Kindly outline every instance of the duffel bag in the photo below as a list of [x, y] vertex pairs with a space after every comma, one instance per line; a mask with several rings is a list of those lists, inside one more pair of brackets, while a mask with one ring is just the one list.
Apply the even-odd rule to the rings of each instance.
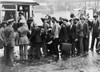
[[72, 50], [72, 44], [70, 43], [62, 43], [61, 46], [61, 50], [68, 51], [68, 52]]

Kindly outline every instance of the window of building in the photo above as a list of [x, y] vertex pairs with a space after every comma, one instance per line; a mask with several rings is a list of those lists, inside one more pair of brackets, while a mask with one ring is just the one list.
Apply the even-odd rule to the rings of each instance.
[[12, 18], [16, 21], [16, 6], [14, 5], [2, 5], [1, 10], [2, 14], [1, 12], [1, 21], [6, 21]]

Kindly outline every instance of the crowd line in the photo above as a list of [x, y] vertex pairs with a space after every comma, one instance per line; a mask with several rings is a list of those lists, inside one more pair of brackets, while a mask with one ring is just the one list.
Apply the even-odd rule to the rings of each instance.
[[[46, 58], [50, 56], [54, 56], [55, 57], [55, 61], [58, 61], [59, 59], [59, 52], [61, 52], [61, 58], [63, 59], [66, 57], [70, 56], [74, 57], [76, 56], [80, 56], [84, 54], [88, 53], [89, 49], [89, 41], [90, 33], [92, 33], [92, 42], [90, 50], [93, 51], [94, 49], [94, 43], [96, 38], [97, 40], [96, 46], [96, 50], [99, 54], [99, 47], [100, 41], [99, 43], [100, 35], [99, 37], [100, 29], [100, 24], [98, 19], [98, 15], [96, 14], [94, 14], [94, 20], [92, 21], [89, 20], [89, 16], [83, 15], [78, 18], [72, 14], [70, 15], [71, 19], [69, 20], [65, 18], [60, 17], [58, 21], [55, 17], [52, 17], [48, 15], [45, 16], [45, 18], [41, 18], [41, 20], [43, 23], [43, 25], [42, 26], [38, 26], [38, 24], [30, 17], [26, 22], [26, 20], [22, 12], [20, 12], [19, 15], [18, 23], [15, 23], [14, 19], [9, 19], [8, 21], [4, 22], [2, 22], [0, 30], [0, 41], [2, 42], [0, 46], [3, 47], [4, 47], [4, 60], [6, 65], [12, 66], [14, 61], [14, 56], [13, 51], [14, 53], [14, 48], [15, 46], [19, 46], [20, 57], [20, 61], [33, 60], [35, 59], [40, 60], [42, 56], [43, 57]], [[27, 46], [30, 46], [29, 50], [28, 50]], [[41, 47], [43, 52], [42, 54], [41, 49]], [[58, 47], [59, 44], [59, 49]]]

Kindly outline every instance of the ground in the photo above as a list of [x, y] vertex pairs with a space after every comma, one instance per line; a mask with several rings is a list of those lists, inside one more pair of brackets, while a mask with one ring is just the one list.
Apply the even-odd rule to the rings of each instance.
[[[21, 62], [17, 60], [16, 62], [16, 66], [12, 67], [8, 67], [4, 65], [2, 59], [3, 61], [3, 49], [0, 49], [0, 72], [100, 72], [100, 54], [97, 54], [95, 51], [93, 52], [92, 53], [90, 49], [89, 51], [86, 55], [82, 56], [78, 56], [71, 58], [71, 57], [65, 60], [65, 61], [60, 58], [58, 62], [53, 61], [53, 60], [52, 58], [42, 59], [40, 60], [42, 61], [34, 60], [25, 62]], [[14, 51], [16, 56], [17, 54], [18, 56], [19, 51], [18, 49], [20, 48], [16, 47], [15, 47]], [[91, 42], [91, 34], [90, 36], [90, 44]]]
[[0, 61], [0, 66], [1, 64], [0, 68], [0, 72], [100, 72], [100, 55], [95, 52], [93, 52], [89, 51], [88, 55], [80, 56], [72, 58], [68, 58], [68, 59], [64, 61], [60, 59], [58, 62], [47, 60], [49, 59], [45, 60], [41, 60], [41, 61], [34, 60], [30, 62], [31, 61], [23, 62], [18, 62], [16, 66], [12, 67], [8, 67], [4, 66], [2, 61]]

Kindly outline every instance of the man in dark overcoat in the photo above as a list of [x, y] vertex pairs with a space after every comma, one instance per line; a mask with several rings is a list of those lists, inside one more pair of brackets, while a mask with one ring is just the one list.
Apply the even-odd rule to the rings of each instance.
[[40, 31], [41, 32], [40, 28], [36, 25], [34, 24], [33, 28], [32, 29], [31, 38], [30, 36], [31, 48], [31, 52], [32, 54], [31, 55], [36, 59], [40, 59], [41, 57], [41, 51], [40, 51], [42, 39], [41, 41]]
[[74, 23], [74, 19], [71, 19], [70, 21], [71, 25], [69, 26], [70, 28], [69, 27], [70, 31], [69, 29], [70, 33], [70, 34], [69, 38], [70, 36], [69, 40], [72, 45], [72, 56], [75, 56], [75, 44], [77, 40], [78, 42], [77, 35], [77, 30], [75, 29], [77, 29], [75, 24]]
[[93, 18], [94, 16], [94, 20], [92, 22], [92, 38], [91, 51], [95, 50], [94, 49], [95, 38], [96, 40], [97, 38], [96, 47], [97, 48], [98, 43], [99, 39], [98, 41], [99, 31], [99, 26], [98, 15], [96, 14], [94, 14]]

